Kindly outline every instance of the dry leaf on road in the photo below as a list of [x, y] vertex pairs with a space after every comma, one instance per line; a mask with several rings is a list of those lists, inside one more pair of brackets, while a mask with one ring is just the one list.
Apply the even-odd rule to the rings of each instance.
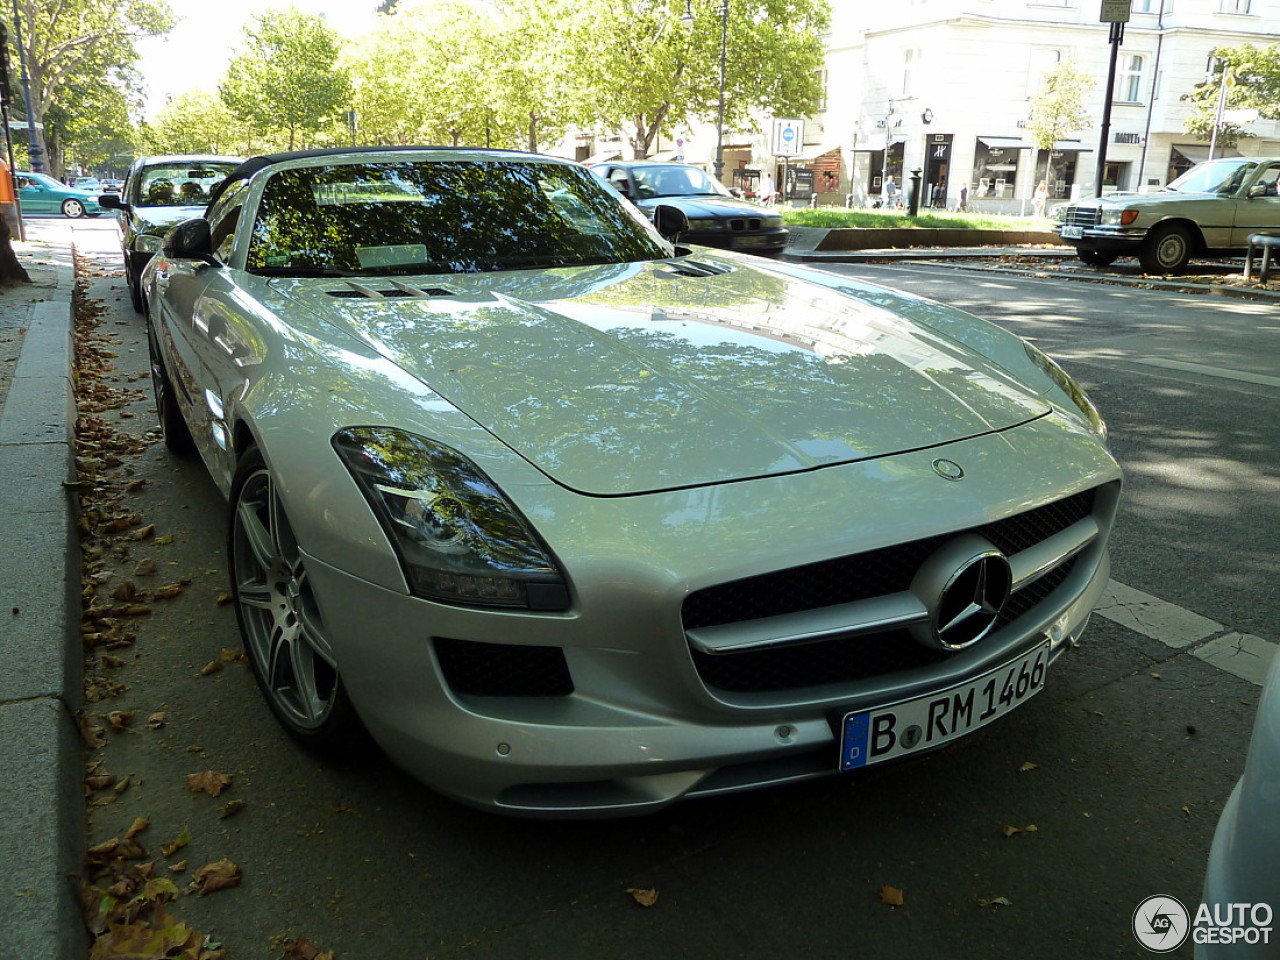
[[636, 903], [643, 907], [651, 907], [656, 904], [660, 896], [659, 892], [655, 889], [627, 888], [626, 892], [632, 896]]
[[232, 775], [211, 771], [205, 771], [186, 775], [186, 781], [193, 792], [203, 791], [216, 798], [222, 791], [232, 783]]
[[902, 889], [887, 885], [880, 887], [879, 895], [880, 903], [892, 906], [903, 906], [904, 902], [904, 895]]
[[202, 895], [207, 894], [239, 885], [241, 881], [240, 869], [226, 857], [197, 869], [193, 875], [192, 888]]

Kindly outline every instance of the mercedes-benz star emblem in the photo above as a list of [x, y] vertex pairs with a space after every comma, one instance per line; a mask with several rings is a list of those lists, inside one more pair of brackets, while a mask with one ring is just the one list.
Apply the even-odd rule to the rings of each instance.
[[944, 479], [952, 481], [957, 481], [963, 479], [965, 475], [963, 468], [958, 464], [948, 459], [939, 458], [932, 461], [932, 467], [935, 473]]
[[1011, 592], [1012, 572], [1007, 558], [990, 542], [974, 534], [965, 534], [947, 543], [926, 560], [913, 580], [911, 589], [924, 604], [928, 612], [928, 620], [911, 628], [916, 639], [933, 649], [957, 651], [976, 643], [988, 634], [997, 622]]

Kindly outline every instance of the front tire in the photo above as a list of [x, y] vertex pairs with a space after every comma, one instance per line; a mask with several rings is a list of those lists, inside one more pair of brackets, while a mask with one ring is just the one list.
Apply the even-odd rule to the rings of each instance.
[[256, 446], [248, 448], [241, 459], [233, 482], [228, 543], [229, 565], [237, 616], [246, 652], [257, 683], [273, 713], [290, 734], [314, 752], [329, 755], [346, 755], [361, 743], [364, 731], [347, 695], [302, 556], [271, 473]]
[[160, 428], [165, 445], [173, 453], [180, 456], [188, 456], [195, 451], [195, 443], [188, 427], [177, 405], [172, 384], [163, 363], [154, 331], [148, 321], [148, 348], [153, 389]]
[[1109, 266], [1118, 258], [1119, 254], [1113, 253], [1105, 253], [1089, 248], [1077, 248], [1077, 256], [1084, 263], [1091, 266], [1104, 267]]
[[84, 204], [80, 201], [72, 198], [68, 198], [61, 204], [61, 210], [64, 216], [74, 219], [84, 217], [86, 212]]
[[140, 314], [144, 313], [144, 300], [142, 295], [140, 278], [136, 272], [131, 269], [128, 263], [129, 258], [126, 254], [126, 264], [125, 269], [127, 286], [129, 291], [131, 303], [135, 312]]
[[1172, 224], [1157, 228], [1151, 232], [1139, 251], [1139, 259], [1145, 272], [1152, 274], [1170, 274], [1182, 272], [1189, 261], [1195, 248], [1191, 232], [1184, 225]]

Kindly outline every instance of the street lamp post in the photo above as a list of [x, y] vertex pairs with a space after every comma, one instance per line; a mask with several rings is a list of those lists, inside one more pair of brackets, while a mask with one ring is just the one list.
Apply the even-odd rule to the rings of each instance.
[[27, 56], [23, 41], [18, 4], [17, 0], [13, 0], [13, 8], [15, 41], [19, 57], [20, 79], [25, 104], [28, 135], [28, 148], [30, 168], [33, 172], [40, 173], [44, 172], [43, 150], [36, 138], [36, 130], [32, 107], [29, 78], [27, 68]]
[[[723, 137], [725, 97], [727, 42], [727, 30], [729, 10], [729, 0], [721, 0], [721, 25], [717, 125], [717, 140], [714, 167], [716, 179], [721, 181], [724, 166], [723, 153]], [[681, 19], [685, 24], [691, 24], [694, 19], [691, 4], [693, 0], [686, 0], [686, 10]]]

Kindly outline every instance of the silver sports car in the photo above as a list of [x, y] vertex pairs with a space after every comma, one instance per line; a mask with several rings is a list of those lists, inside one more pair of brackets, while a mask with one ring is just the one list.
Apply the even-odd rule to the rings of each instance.
[[316, 748], [348, 750], [367, 732], [401, 765], [434, 788], [471, 804], [527, 815], [609, 815], [655, 809], [673, 801], [837, 773], [923, 753], [999, 719], [1052, 682], [1053, 663], [1081, 630], [1108, 577], [1107, 543], [1121, 484], [1102, 420], [1077, 384], [1038, 349], [978, 318], [911, 295], [753, 256], [678, 245], [684, 214], [660, 207], [653, 225], [575, 162], [499, 150], [397, 148], [317, 151], [251, 158], [226, 178], [203, 217], [176, 226], [143, 274], [154, 381], [166, 442], [176, 451], [195, 449], [230, 500], [229, 562], [244, 645], [268, 704], [289, 732]]

